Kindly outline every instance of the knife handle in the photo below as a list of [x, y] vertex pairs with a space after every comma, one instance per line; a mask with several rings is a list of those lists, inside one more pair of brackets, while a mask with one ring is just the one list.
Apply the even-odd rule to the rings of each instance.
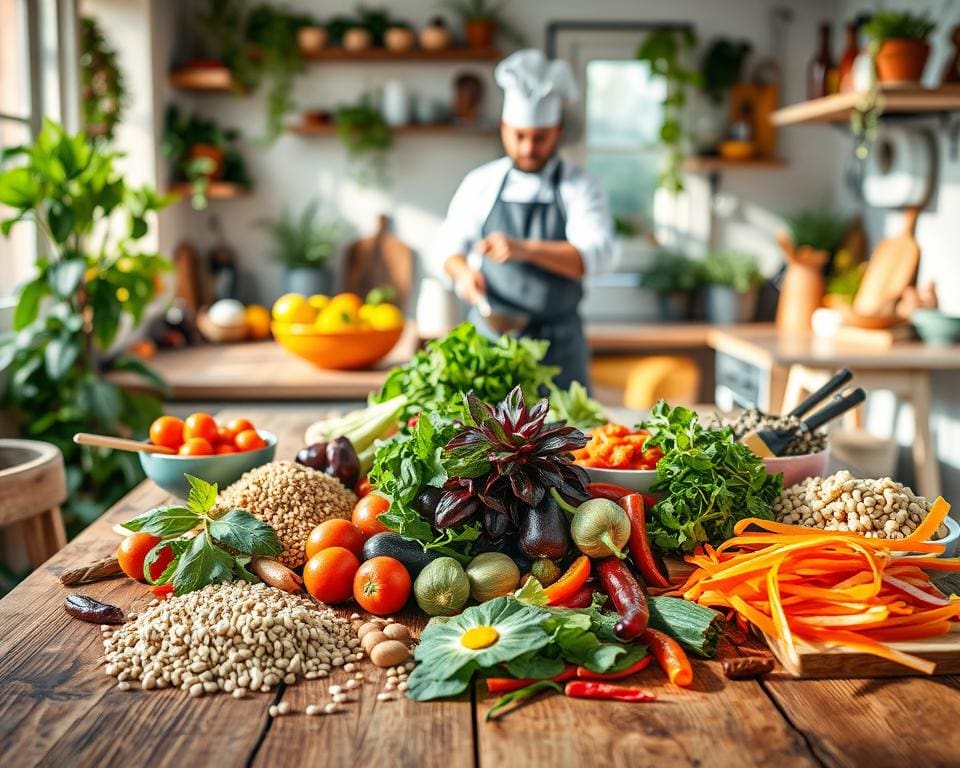
[[800, 431], [812, 431], [863, 402], [867, 399], [863, 388], [857, 388], [848, 394], [832, 401], [803, 421], [800, 426]]
[[824, 399], [852, 379], [853, 375], [849, 369], [843, 368], [836, 373], [821, 387], [811, 394], [786, 415], [799, 418], [807, 413]]

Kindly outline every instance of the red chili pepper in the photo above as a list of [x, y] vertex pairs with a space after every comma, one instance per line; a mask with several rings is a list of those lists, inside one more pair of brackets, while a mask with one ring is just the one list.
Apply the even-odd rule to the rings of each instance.
[[632, 665], [624, 669], [615, 672], [599, 673], [594, 672], [580, 665], [576, 669], [576, 677], [579, 679], [604, 681], [625, 678], [645, 669], [650, 663], [653, 657], [648, 655], [644, 657]]
[[679, 643], [664, 633], [648, 628], [641, 637], [641, 641], [648, 645], [650, 651], [660, 667], [666, 672], [671, 683], [682, 687], [689, 686], [693, 680], [693, 672], [689, 660]]
[[[542, 681], [534, 679], [494, 678], [487, 678], [485, 682], [490, 693], [501, 694], [508, 693]], [[577, 675], [577, 667], [573, 665], [568, 665], [560, 674], [550, 679], [554, 682], [562, 682], [574, 679]]]
[[634, 687], [614, 685], [598, 682], [582, 680], [576, 680], [566, 683], [565, 693], [568, 697], [624, 701], [625, 702], [648, 702], [656, 700], [656, 695], [647, 690]]
[[644, 498], [638, 493], [632, 493], [617, 500], [617, 502], [626, 513], [630, 521], [631, 530], [629, 540], [629, 547], [633, 557], [634, 563], [647, 584], [654, 587], [666, 589], [671, 587], [669, 580], [661, 574], [649, 544], [646, 531]]
[[585, 584], [570, 597], [562, 601], [550, 604], [560, 607], [571, 608], [588, 608], [592, 603], [594, 591], [593, 587]]
[[358, 483], [355, 489], [356, 495], [361, 498], [366, 496], [372, 492], [373, 488], [368, 478], [365, 475]]
[[625, 563], [614, 557], [609, 557], [599, 563], [598, 572], [603, 586], [621, 617], [614, 627], [614, 631], [618, 638], [626, 642], [634, 640], [646, 629], [649, 617], [649, 610], [646, 598], [640, 585]]
[[587, 486], [587, 492], [591, 498], [601, 498], [610, 500], [615, 502], [624, 496], [631, 495], [631, 490], [614, 484], [606, 483], [592, 483]]
[[159, 599], [164, 600], [173, 593], [174, 588], [172, 584], [160, 584], [150, 587], [150, 591]]
[[567, 600], [583, 587], [590, 575], [590, 560], [585, 556], [578, 557], [565, 573], [556, 582], [545, 588], [544, 592], [548, 600], [548, 605], [555, 605]]

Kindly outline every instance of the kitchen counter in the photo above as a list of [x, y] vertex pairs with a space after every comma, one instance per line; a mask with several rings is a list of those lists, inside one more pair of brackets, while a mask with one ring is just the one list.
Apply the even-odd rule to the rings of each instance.
[[[190, 699], [181, 689], [121, 692], [98, 664], [102, 648], [99, 627], [72, 619], [63, 612], [64, 588], [56, 581], [59, 573], [113, 553], [119, 540], [111, 527], [169, 499], [152, 483], [144, 482], [0, 601], [0, 750], [9, 766], [126, 766], [149, 759], [150, 766], [223, 766], [380, 765], [421, 767], [634, 765], [815, 767], [820, 766], [952, 765], [960, 751], [960, 735], [952, 721], [960, 706], [960, 681], [955, 677], [866, 680], [794, 680], [776, 672], [761, 681], [728, 681], [718, 660], [693, 659], [694, 684], [686, 690], [672, 687], [657, 668], [646, 669], [633, 683], [652, 689], [659, 697], [655, 703], [637, 704], [573, 700], [552, 693], [530, 702], [493, 724], [483, 720], [493, 700], [479, 691], [474, 699], [441, 702], [375, 701], [386, 679], [383, 671], [362, 662], [367, 681], [359, 690], [359, 699], [334, 716], [304, 716], [306, 704], [327, 701], [327, 684], [344, 682], [337, 671], [329, 680], [303, 681], [239, 700], [223, 694]], [[279, 434], [278, 458], [292, 458], [316, 410], [296, 414], [252, 411], [242, 413]], [[120, 576], [75, 590], [129, 610], [145, 606], [146, 587]], [[734, 630], [721, 646], [721, 655], [766, 652]], [[282, 700], [292, 705], [290, 715], [270, 719], [267, 707]], [[401, 618], [417, 629], [423, 620], [410, 613]]]

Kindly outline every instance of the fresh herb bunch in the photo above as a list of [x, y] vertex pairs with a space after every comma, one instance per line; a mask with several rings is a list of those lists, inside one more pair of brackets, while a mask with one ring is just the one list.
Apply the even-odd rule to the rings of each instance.
[[864, 34], [871, 43], [871, 49], [874, 53], [883, 41], [893, 39], [909, 39], [926, 41], [936, 27], [936, 22], [923, 15], [917, 15], [906, 12], [886, 11], [877, 11], [863, 27]]
[[305, 268], [325, 269], [346, 229], [341, 219], [333, 219], [317, 222], [320, 200], [314, 200], [307, 205], [299, 217], [293, 216], [288, 209], [284, 209], [279, 219], [264, 219], [257, 222], [258, 225], [268, 231], [273, 241], [272, 257], [278, 262], [289, 268]]
[[607, 422], [606, 414], [602, 405], [596, 400], [590, 397], [586, 387], [579, 382], [573, 381], [568, 390], [562, 390], [551, 384], [549, 402], [550, 408], [548, 417], [550, 421], [564, 422], [584, 432], [588, 432], [592, 429]]
[[365, 95], [357, 104], [339, 106], [336, 111], [335, 120], [338, 137], [347, 149], [349, 159], [353, 164], [353, 174], [357, 181], [364, 185], [386, 186], [389, 182], [388, 169], [389, 152], [393, 145], [393, 129], [386, 121], [381, 113]]
[[421, 542], [425, 551], [432, 550], [467, 563], [470, 559], [469, 550], [471, 545], [480, 535], [479, 524], [439, 529], [432, 525], [435, 509], [425, 510], [423, 504], [418, 504], [417, 497], [429, 488], [437, 489], [434, 495], [439, 500], [440, 490], [448, 478], [442, 460], [444, 447], [459, 429], [458, 425], [438, 414], [425, 412], [418, 418], [416, 426], [409, 432], [378, 444], [369, 478], [378, 491], [391, 500], [390, 510], [378, 517], [384, 524], [404, 537]]
[[[172, 584], [176, 595], [184, 594], [209, 585], [240, 578], [252, 583], [259, 580], [245, 568], [252, 556], [275, 557], [281, 553], [282, 548], [273, 528], [243, 509], [231, 509], [219, 517], [211, 517], [218, 495], [218, 486], [189, 475], [185, 475], [191, 486], [186, 506], [164, 506], [155, 508], [125, 523], [125, 527], [133, 531], [142, 531], [163, 539], [146, 556], [144, 562], [144, 576], [151, 584]], [[156, 581], [150, 579], [150, 568], [167, 545], [172, 548], [174, 558]], [[198, 527], [203, 529], [195, 535], [191, 535]]]
[[728, 249], [711, 251], [703, 260], [701, 264], [701, 273], [705, 283], [713, 285], [728, 286], [741, 293], [746, 293], [763, 283], [763, 276], [759, 269], [756, 257], [752, 254]]
[[771, 519], [773, 503], [783, 490], [782, 474], [770, 475], [762, 462], [747, 446], [736, 442], [731, 429], [708, 430], [701, 426], [694, 411], [680, 406], [672, 408], [662, 399], [652, 410], [651, 417], [640, 425], [652, 434], [646, 445], [661, 448], [665, 454], [657, 464], [657, 479], [650, 490], [654, 492], [666, 492], [667, 496], [654, 505], [649, 518], [648, 533], [657, 549], [664, 553], [689, 553], [702, 543], [718, 545], [732, 536], [735, 523], [745, 518]]
[[808, 246], [815, 249], [825, 251], [829, 254], [834, 254], [841, 245], [844, 237], [849, 227], [849, 221], [847, 217], [837, 215], [826, 210], [802, 210], [786, 218], [794, 246]]
[[701, 277], [698, 263], [684, 254], [672, 251], [660, 250], [654, 256], [651, 265], [646, 267], [640, 275], [640, 285], [654, 291], [659, 294], [688, 293], [697, 289], [701, 281]]
[[587, 436], [577, 429], [560, 422], [547, 422], [549, 403], [545, 398], [528, 409], [521, 386], [517, 386], [495, 407], [487, 405], [471, 392], [466, 397], [470, 419], [446, 445], [443, 462], [449, 476], [437, 508], [436, 523], [441, 528], [463, 524], [478, 518], [482, 519], [485, 532], [491, 540], [498, 541], [510, 530], [519, 527], [524, 508], [537, 508], [553, 487], [564, 497], [578, 502], [587, 499], [586, 486], [589, 482], [587, 471], [573, 462], [572, 451], [587, 445]]
[[401, 420], [405, 422], [422, 411], [442, 413], [452, 419], [466, 421], [468, 414], [462, 393], [472, 391], [479, 400], [490, 403], [499, 402], [515, 387], [520, 386], [528, 404], [539, 400], [541, 387], [549, 386], [560, 368], [540, 365], [549, 345], [549, 342], [530, 339], [518, 339], [505, 335], [495, 342], [487, 340], [472, 323], [462, 323], [442, 338], [431, 341], [406, 364], [392, 370], [379, 393], [373, 396], [374, 402], [384, 402], [400, 395], [407, 396], [408, 404], [401, 413]]

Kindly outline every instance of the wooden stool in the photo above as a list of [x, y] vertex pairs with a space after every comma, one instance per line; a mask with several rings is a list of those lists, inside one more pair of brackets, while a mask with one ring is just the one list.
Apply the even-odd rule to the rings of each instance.
[[0, 527], [12, 526], [14, 535], [19, 534], [29, 563], [35, 569], [66, 545], [66, 536], [59, 506], [67, 497], [66, 478], [62, 455], [56, 447], [48, 443], [37, 441], [0, 439]]

